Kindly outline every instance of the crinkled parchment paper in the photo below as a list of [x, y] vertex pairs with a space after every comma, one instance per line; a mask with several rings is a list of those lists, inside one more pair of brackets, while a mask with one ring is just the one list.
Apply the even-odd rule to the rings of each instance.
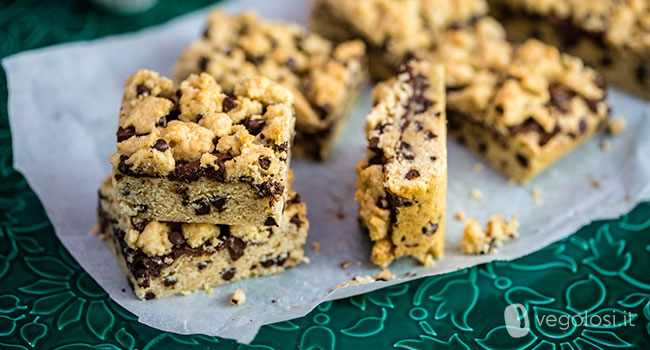
[[[482, 161], [453, 141], [449, 142], [449, 182], [446, 256], [433, 267], [423, 267], [408, 259], [393, 264], [390, 269], [396, 277], [393, 281], [346, 287], [332, 292], [333, 287], [357, 275], [373, 275], [380, 271], [368, 261], [370, 243], [357, 224], [357, 204], [353, 200], [356, 163], [364, 153], [363, 121], [370, 108], [368, 88], [331, 160], [325, 165], [294, 158], [295, 186], [308, 206], [311, 229], [306, 250], [311, 262], [278, 275], [235, 283], [217, 288], [211, 296], [203, 291], [190, 296], [140, 302], [128, 290], [126, 280], [104, 242], [89, 233], [95, 221], [96, 196], [99, 183], [110, 171], [108, 156], [115, 150], [115, 133], [123, 82], [126, 76], [140, 68], [154, 69], [168, 75], [180, 50], [201, 34], [205, 15], [203, 11], [185, 16], [163, 25], [135, 33], [86, 42], [72, 43], [18, 54], [2, 61], [8, 75], [10, 120], [12, 132], [15, 168], [23, 173], [43, 204], [59, 238], [71, 253], [115, 301], [138, 316], [141, 322], [160, 329], [181, 333], [202, 333], [250, 342], [260, 326], [304, 315], [322, 301], [358, 294], [415, 278], [404, 276], [407, 271], [416, 272], [418, 277], [442, 273], [494, 260], [508, 260], [530, 253], [570, 234], [592, 219], [614, 217], [631, 209], [640, 199], [650, 180], [650, 119], [647, 103], [612, 89], [610, 96], [615, 115], [622, 115], [629, 125], [624, 133], [611, 139], [611, 152], [603, 152], [599, 146], [603, 134], [584, 145], [526, 186], [512, 186], [488, 166], [480, 174], [474, 171], [475, 164]], [[492, 213], [519, 217], [521, 237], [505, 245], [497, 254], [482, 256], [462, 256], [458, 248], [463, 225], [452, 217], [459, 209], [484, 223]], [[225, 2], [225, 7], [234, 12], [256, 7], [261, 16], [306, 22], [309, 1], [261, 1]], [[228, 297], [238, 287], [247, 293], [247, 303], [239, 307], [229, 306]], [[475, 187], [485, 195], [482, 201], [470, 199], [470, 192]], [[540, 188], [542, 204], [537, 206], [531, 194], [533, 188]], [[323, 245], [318, 255], [307, 247], [315, 240]], [[352, 261], [351, 267], [344, 270], [339, 265], [345, 261]]]

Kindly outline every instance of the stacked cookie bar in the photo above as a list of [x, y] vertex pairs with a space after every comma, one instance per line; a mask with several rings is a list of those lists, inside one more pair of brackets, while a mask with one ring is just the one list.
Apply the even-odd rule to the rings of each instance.
[[289, 88], [295, 96], [296, 120], [296, 137], [294, 150], [296, 154], [322, 160], [327, 158], [339, 133], [345, 124], [351, 108], [355, 103], [366, 80], [366, 62], [365, 45], [358, 39], [335, 44], [295, 24], [262, 20], [252, 13], [230, 15], [220, 10], [215, 10], [209, 16], [203, 37], [187, 48], [181, 55], [175, 67], [174, 77], [178, 82], [193, 73], [205, 72], [213, 76], [227, 94], [232, 92], [238, 79], [243, 76], [262, 75]]
[[99, 193], [99, 216], [100, 228], [139, 298], [150, 299], [185, 293], [240, 279], [275, 273], [301, 262], [308, 226], [305, 206], [290, 188], [291, 178], [289, 166], [295, 119], [293, 105], [293, 95], [290, 90], [263, 77], [244, 78], [235, 84], [231, 94], [226, 94], [209, 74], [191, 75], [175, 87], [172, 81], [152, 71], [141, 70], [127, 78], [119, 117], [117, 135], [117, 151], [109, 158], [114, 169], [111, 179], [104, 182]]
[[408, 1], [384, 0], [350, 1], [342, 0], [316, 0], [312, 12], [312, 28], [325, 36], [337, 40], [360, 37], [366, 42], [371, 53], [371, 71], [378, 79], [394, 71], [407, 57], [443, 64], [446, 72], [447, 106], [450, 131], [459, 141], [486, 158], [494, 167], [516, 181], [525, 182], [538, 174], [558, 159], [592, 136], [600, 124], [608, 118], [609, 110], [606, 101], [606, 81], [594, 70], [584, 65], [580, 59], [559, 52], [556, 48], [532, 39], [520, 45], [507, 40], [504, 28], [494, 19], [486, 15], [488, 7], [484, 0], [412, 0]]

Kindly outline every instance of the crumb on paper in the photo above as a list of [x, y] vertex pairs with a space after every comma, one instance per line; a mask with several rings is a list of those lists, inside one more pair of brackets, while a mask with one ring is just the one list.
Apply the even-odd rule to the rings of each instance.
[[609, 140], [605, 139], [602, 139], [600, 143], [600, 147], [603, 152], [607, 152], [611, 151], [611, 144]]
[[350, 267], [351, 263], [350, 261], [345, 261], [340, 264], [340, 266], [342, 269], [346, 269]]
[[311, 244], [311, 248], [315, 253], [319, 253], [321, 248], [321, 246], [320, 242], [316, 241]]
[[482, 200], [483, 199], [483, 195], [481, 191], [478, 189], [476, 188], [472, 189], [472, 190], [470, 195], [472, 199], [478, 200]]
[[591, 187], [595, 189], [600, 189], [601, 187], [600, 183], [590, 175], [589, 176], [588, 174], [587, 179], [589, 182]]
[[230, 299], [230, 303], [235, 306], [241, 305], [245, 303], [246, 299], [246, 295], [245, 294], [241, 289], [237, 289], [231, 296]]
[[624, 119], [620, 117], [615, 117], [617, 118], [612, 118], [607, 121], [607, 131], [612, 135], [616, 135], [624, 131], [626, 127], [625, 121]]
[[214, 291], [214, 290], [215, 289], [212, 288], [208, 289], [207, 293], [208, 295], [212, 295]]
[[301, 262], [308, 264], [310, 264], [310, 262], [311, 262], [309, 257], [307, 256], [303, 256], [301, 260]]
[[460, 221], [464, 221], [466, 219], [466, 215], [461, 211], [457, 211], [455, 215], [456, 220]]
[[100, 234], [101, 233], [101, 229], [99, 225], [97, 224], [95, 224], [91, 229], [91, 234], [96, 235]]
[[543, 203], [541, 196], [541, 189], [540, 189], [536, 187], [532, 189], [531, 194], [532, 194], [535, 205], [538, 206], [542, 205]]
[[484, 169], [484, 167], [482, 163], [476, 163], [474, 166], [474, 171], [477, 173], [481, 173]]
[[374, 282], [375, 280], [373, 277], [368, 275], [362, 276], [357, 275], [351, 280], [343, 282], [334, 287], [333, 290], [335, 290], [344, 287], [348, 285], [355, 285], [366, 284]]
[[435, 264], [435, 260], [432, 254], [427, 254], [424, 259], [423, 264], [425, 266], [432, 266]]
[[392, 279], [392, 275], [390, 271], [387, 269], [383, 269], [382, 271], [375, 276], [375, 280], [378, 281], [388, 281]]
[[477, 254], [496, 253], [496, 248], [500, 247], [504, 242], [509, 240], [518, 236], [517, 229], [519, 225], [518, 220], [514, 218], [507, 222], [502, 216], [497, 215], [493, 215], [487, 223], [487, 229], [483, 229], [478, 221], [472, 218], [467, 220], [460, 245], [461, 249], [464, 254]]
[[182, 291], [181, 290], [181, 294], [185, 296], [188, 296], [193, 292], [186, 290]]

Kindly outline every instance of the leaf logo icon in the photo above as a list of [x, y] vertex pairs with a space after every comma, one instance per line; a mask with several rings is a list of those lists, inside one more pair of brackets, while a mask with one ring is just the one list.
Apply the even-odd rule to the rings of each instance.
[[528, 334], [530, 327], [529, 320], [526, 309], [522, 304], [516, 303], [507, 306], [504, 311], [504, 318], [506, 326], [506, 329], [509, 335], [514, 338], [519, 338], [523, 337]]

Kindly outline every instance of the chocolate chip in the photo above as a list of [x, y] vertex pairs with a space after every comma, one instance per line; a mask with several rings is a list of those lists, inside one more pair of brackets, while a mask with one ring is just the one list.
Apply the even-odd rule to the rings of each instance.
[[299, 194], [297, 192], [294, 197], [286, 202], [289, 204], [294, 204], [301, 203], [301, 198]]
[[126, 128], [119, 127], [116, 134], [117, 136], [117, 142], [121, 142], [130, 138], [136, 134], [135, 127], [131, 126], [130, 126]]
[[328, 115], [330, 115], [332, 111], [332, 110], [331, 106], [327, 105], [323, 105], [319, 106], [315, 106], [314, 108], [321, 118], [322, 119], [326, 119]]
[[222, 106], [223, 112], [227, 113], [234, 109], [238, 107], [238, 104], [235, 99], [228, 96], [227, 96], [223, 99]]
[[403, 141], [402, 140], [399, 144], [399, 154], [403, 156], [403, 158], [409, 160], [413, 160], [415, 156], [414, 155], [411, 151], [412, 148], [411, 145]]
[[114, 177], [116, 181], [118, 181], [122, 179], [123, 177], [123, 175], [121, 174], [115, 174]]
[[147, 292], [145, 295], [145, 299], [148, 300], [154, 299], [157, 296], [152, 292]]
[[288, 68], [292, 71], [295, 71], [296, 67], [296, 63], [294, 59], [290, 57], [290, 59], [289, 57], [285, 63]]
[[246, 247], [246, 243], [240, 239], [236, 237], [232, 236], [228, 236], [225, 241], [225, 244], [228, 250], [231, 260], [235, 261], [241, 257], [244, 253]]
[[164, 117], [162, 118], [160, 118], [155, 124], [156, 127], [161, 127], [165, 126], [166, 121]]
[[180, 245], [184, 243], [185, 243], [185, 241], [184, 237], [181, 232], [177, 231], [173, 231], [169, 233], [168, 238], [170, 242], [174, 245]]
[[266, 226], [278, 226], [274, 218], [269, 216], [266, 220], [264, 224]]
[[575, 96], [574, 92], [563, 86], [559, 85], [553, 85], [549, 87], [550, 101], [551, 105], [555, 106], [560, 111], [565, 114], [570, 112], [570, 103], [571, 99]]
[[218, 212], [222, 212], [224, 209], [227, 199], [226, 197], [215, 197], [211, 199], [210, 198], [210, 203], [216, 208]]
[[262, 169], [267, 170], [269, 169], [271, 162], [271, 161], [270, 157], [266, 156], [260, 156], [258, 159], [259, 164]]
[[177, 282], [177, 280], [173, 280], [166, 279], [165, 278], [163, 282], [166, 287], [172, 286], [176, 284]]
[[153, 147], [155, 149], [161, 152], [164, 152], [169, 149], [169, 146], [167, 142], [163, 139], [158, 139], [155, 143]]
[[387, 197], [380, 197], [377, 199], [376, 206], [379, 207], [381, 209], [390, 209], [391, 206], [389, 201]]
[[516, 156], [519, 163], [524, 167], [528, 167], [528, 158], [521, 154], [517, 154], [517, 156]]
[[168, 114], [165, 118], [165, 119], [167, 122], [175, 120], [177, 120], [180, 114], [180, 105], [179, 107], [176, 103], [170, 110]]
[[200, 159], [191, 162], [185, 163], [177, 163], [174, 169], [168, 176], [169, 180], [181, 181], [189, 183], [197, 180], [202, 174]]
[[210, 59], [207, 57], [201, 57], [199, 61], [199, 68], [201, 71], [205, 71], [206, 70], [208, 63], [209, 65]]
[[406, 177], [407, 180], [411, 180], [420, 176], [419, 172], [415, 169], [412, 169], [408, 171], [405, 177]]
[[642, 64], [638, 66], [635, 71], [635, 77], [637, 81], [638, 82], [642, 84], [644, 83], [648, 74], [647, 71], [646, 67]]
[[433, 235], [437, 230], [439, 225], [437, 223], [433, 223], [429, 222], [426, 226], [422, 227], [422, 233], [426, 235]]
[[195, 214], [198, 215], [206, 215], [210, 213], [211, 209], [209, 205], [206, 201], [202, 199], [198, 199], [192, 203], [198, 206], [195, 209]]
[[132, 226], [139, 232], [143, 232], [147, 224], [147, 222], [143, 221], [136, 221], [132, 220], [134, 219], [132, 216], [131, 220]]
[[302, 224], [302, 220], [300, 218], [299, 214], [296, 214], [291, 217], [290, 222], [294, 224], [297, 228], [300, 228]]
[[288, 257], [288, 256], [277, 257], [275, 264], [276, 262], [276, 265], [281, 266], [285, 263]]
[[437, 159], [437, 157], [435, 156], [430, 156], [430, 160], [432, 161], [436, 161]]
[[274, 259], [271, 259], [263, 261], [262, 260], [261, 265], [266, 268], [267, 268], [275, 264], [275, 260]]
[[379, 138], [375, 136], [376, 137], [372, 137], [369, 139], [368, 148], [373, 151], [377, 152], [381, 151], [378, 148]]
[[280, 195], [284, 192], [284, 186], [277, 182], [273, 181], [266, 181], [261, 184], [256, 185], [257, 193], [260, 197], [276, 197]]
[[478, 144], [479, 150], [481, 153], [485, 153], [487, 150], [487, 144], [482, 142], [481, 142]]
[[234, 267], [224, 271], [221, 275], [222, 279], [226, 280], [227, 281], [231, 280], [234, 277], [235, 273], [235, 269]]
[[435, 135], [432, 131], [428, 130], [430, 131], [427, 131], [427, 137], [428, 139], [432, 139], [437, 137], [437, 135]]
[[198, 270], [202, 270], [206, 268], [207, 266], [211, 261], [203, 261], [205, 262], [201, 262], [196, 265]]
[[244, 120], [244, 124], [245, 128], [249, 131], [250, 134], [254, 135], [258, 135], [263, 129], [266, 123], [267, 122], [263, 119], [250, 119], [250, 117], [246, 117]]
[[579, 122], [579, 131], [581, 134], [585, 132], [587, 127], [587, 123], [585, 118], [582, 118]]
[[136, 88], [136, 92], [138, 96], [147, 93], [145, 94], [150, 94], [151, 92], [151, 91], [148, 87], [143, 84], [138, 84]]
[[415, 121], [414, 125], [415, 125], [417, 131], [421, 131], [423, 130], [423, 126], [422, 125], [419, 121]]

